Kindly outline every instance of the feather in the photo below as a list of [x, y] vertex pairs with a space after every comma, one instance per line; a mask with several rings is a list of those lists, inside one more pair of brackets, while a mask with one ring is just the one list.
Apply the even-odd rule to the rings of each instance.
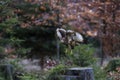
[[83, 42], [83, 40], [84, 40], [82, 35], [77, 32], [76, 31], [74, 37], [73, 35], [73, 40], [77, 42]]

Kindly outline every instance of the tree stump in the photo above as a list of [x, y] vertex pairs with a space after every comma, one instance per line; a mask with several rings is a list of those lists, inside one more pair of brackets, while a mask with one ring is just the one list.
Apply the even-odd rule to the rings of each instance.
[[0, 71], [4, 76], [3, 77], [7, 80], [13, 80], [13, 65], [9, 64], [1, 64], [0, 67]]
[[70, 68], [67, 70], [66, 71], [64, 75], [62, 75], [62, 79], [60, 80], [95, 80], [94, 77], [93, 69], [88, 67], [84, 68]]

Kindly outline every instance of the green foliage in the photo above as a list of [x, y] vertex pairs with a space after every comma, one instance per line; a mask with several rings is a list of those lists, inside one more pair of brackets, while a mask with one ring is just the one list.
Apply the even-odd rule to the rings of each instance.
[[55, 67], [49, 71], [49, 74], [46, 80], [55, 80], [53, 79], [57, 80], [60, 80], [60, 75], [64, 74], [65, 70], [67, 67], [64, 65], [61, 64]]
[[17, 63], [21, 60], [19, 59], [12, 59], [8, 61], [7, 62], [7, 63], [13, 65], [14, 66], [14, 70], [17, 71], [23, 71], [23, 69], [22, 65], [21, 65]]
[[116, 71], [116, 68], [120, 66], [120, 59], [115, 59], [111, 60], [105, 68], [106, 73], [107, 72], [112, 71]]
[[25, 74], [24, 76], [20, 76], [21, 80], [38, 80], [35, 75], [36, 74]]
[[5, 51], [4, 47], [1, 47], [0, 45], [0, 59], [4, 59], [5, 57], [6, 56], [4, 52], [5, 52]]
[[72, 50], [72, 54], [68, 54], [68, 55], [75, 65], [80, 66], [82, 67], [87, 66], [94, 63], [95, 61], [94, 55], [95, 49], [90, 45], [92, 44], [82, 44], [78, 46], [77, 46]]
[[17, 36], [13, 36], [16, 34], [15, 30], [16, 32], [15, 25], [16, 25], [20, 22], [19, 21], [17, 17], [14, 13], [14, 8], [10, 5], [12, 4], [12, 0], [1, 0], [0, 3], [1, 4], [0, 9], [1, 13], [0, 14], [0, 38], [1, 36], [0, 42], [0, 46], [4, 47], [4, 48], [8, 46], [10, 46], [12, 48], [17, 48], [15, 49], [19, 50], [20, 43], [24, 40], [19, 39]]
[[[1, 69], [0, 69], [0, 80], [5, 80], [4, 74], [3, 71], [1, 71]], [[0, 65], [1, 66], [1, 65]], [[0, 67], [1, 68], [1, 67]]]
[[94, 64], [95, 65], [92, 65], [94, 72], [94, 74], [95, 80], [106, 80], [107, 75], [105, 71], [103, 70], [105, 69], [101, 69], [101, 67]]
[[49, 80], [47, 77], [49, 73], [47, 72], [49, 71], [41, 71], [37, 72], [25, 72], [23, 76], [19, 76], [21, 80]]
[[[12, 53], [19, 55], [20, 57], [27, 56], [25, 55], [29, 50], [29, 53], [31, 48], [32, 53], [31, 51], [32, 55], [49, 55], [54, 55], [52, 54], [57, 52], [55, 50], [56, 48], [55, 30], [56, 29], [54, 26], [55, 25], [49, 26], [43, 26], [47, 24], [40, 26], [35, 25], [35, 22], [43, 19], [41, 14], [44, 14], [44, 12], [48, 13], [50, 10], [49, 4], [48, 3], [42, 4], [33, 4], [29, 2], [22, 0], [16, 1], [18, 0], [1, 0], [0, 3], [0, 37], [1, 37], [0, 42], [0, 46], [5, 46], [9, 45], [16, 50]], [[23, 28], [22, 23], [29, 23], [29, 27], [28, 25], [27, 28]], [[45, 6], [46, 11], [41, 11], [40, 9], [42, 5], [43, 8]], [[32, 17], [33, 15], [33, 19], [31, 19]], [[42, 54], [38, 54], [37, 53], [41, 53]]]
[[59, 65], [54, 68], [48, 71], [41, 71], [37, 73], [32, 72], [28, 73], [30, 72], [24, 73], [24, 75], [22, 76], [20, 76], [21, 80], [52, 80], [56, 79], [57, 80], [61, 80], [60, 77], [60, 75], [64, 73], [64, 70], [67, 68], [63, 65]]
[[25, 56], [27, 55], [25, 54], [31, 50], [31, 48], [24, 48], [22, 47], [20, 48], [17, 50], [16, 50], [15, 54], [19, 56], [19, 57], [26, 58]]
[[3, 53], [4, 53], [4, 48], [2, 47], [0, 47], [0, 54]]
[[4, 76], [0, 71], [0, 80], [4, 80], [6, 79], [2, 76]]

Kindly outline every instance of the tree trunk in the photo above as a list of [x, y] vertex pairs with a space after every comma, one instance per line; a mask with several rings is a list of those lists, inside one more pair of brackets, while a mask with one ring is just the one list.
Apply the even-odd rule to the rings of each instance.
[[8, 80], [13, 80], [13, 65], [9, 64], [4, 64], [2, 65], [1, 63], [0, 68], [0, 73], [2, 73], [3, 74], [5, 79]]
[[91, 68], [71, 68], [67, 70], [65, 74], [65, 75], [62, 76], [63, 79], [61, 80], [95, 80], [94, 77], [93, 69]]

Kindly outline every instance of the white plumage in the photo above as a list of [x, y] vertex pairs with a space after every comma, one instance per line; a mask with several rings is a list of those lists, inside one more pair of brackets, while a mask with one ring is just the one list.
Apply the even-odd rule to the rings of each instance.
[[67, 30], [67, 33], [70, 38], [71, 38], [70, 41], [73, 40], [77, 42], [83, 42], [83, 36], [79, 33], [72, 30]]
[[57, 36], [61, 42], [65, 42], [64, 41], [66, 34], [66, 30], [62, 28], [57, 28], [56, 32]]
[[73, 34], [75, 32], [72, 30], [67, 30], [67, 33]]
[[74, 33], [76, 34], [72, 36], [74, 41], [79, 42], [83, 42], [83, 40], [84, 40], [82, 35], [77, 32]]
[[61, 42], [67, 42], [67, 44], [71, 44], [69, 43], [74, 42], [79, 43], [84, 41], [82, 40], [84, 40], [82, 35], [79, 33], [72, 30], [66, 30], [62, 28], [57, 28], [56, 32], [57, 36]]

